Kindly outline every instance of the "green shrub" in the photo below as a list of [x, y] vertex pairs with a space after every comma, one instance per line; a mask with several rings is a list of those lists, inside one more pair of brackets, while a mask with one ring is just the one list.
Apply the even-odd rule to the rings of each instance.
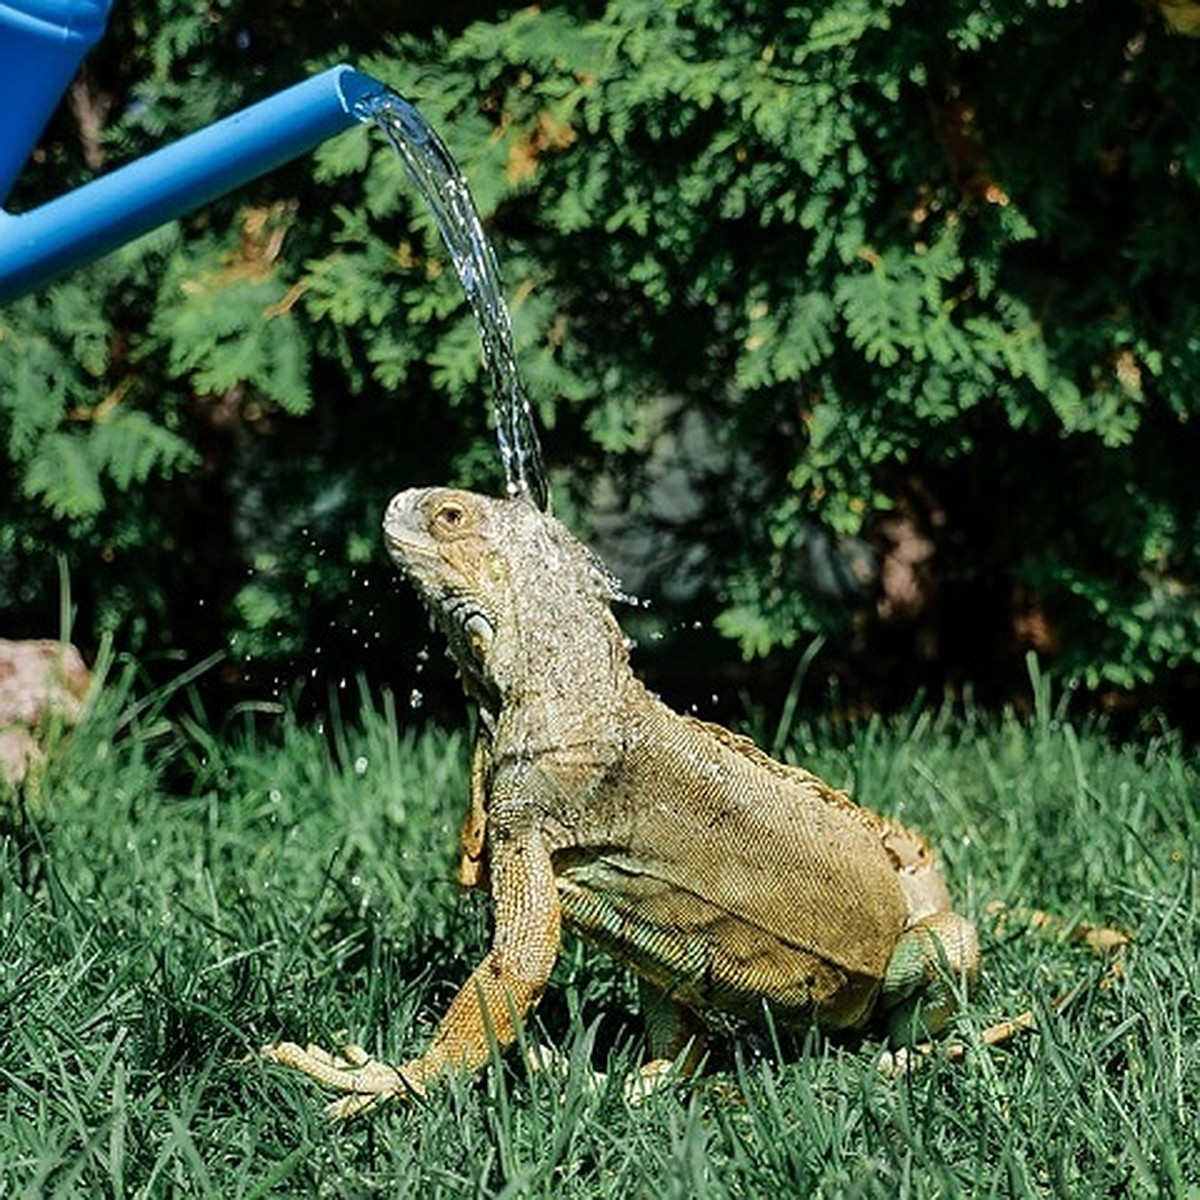
[[[1030, 645], [1093, 687], [1130, 689], [1195, 679], [1200, 658], [1200, 488], [1189, 448], [1200, 380], [1200, 256], [1194, 215], [1200, 171], [1200, 44], [1171, 35], [1142, 7], [999, 0], [985, 9], [955, 4], [559, 3], [465, 26], [469, 6], [450, 12], [457, 34], [382, 35], [377, 12], [283, 24], [229, 0], [204, 24], [164, 3], [128, 5], [95, 70], [122, 102], [104, 144], [131, 154], [344, 55], [415, 99], [460, 158], [498, 245], [528, 387], [544, 426], [559, 510], [593, 533], [634, 590], [684, 603], [751, 655], [770, 654], [821, 634], [858, 678], [1014, 678]], [[313, 650], [378, 566], [374, 527], [389, 490], [409, 481], [498, 482], [473, 324], [431, 226], [390, 150], [361, 130], [328, 143], [316, 155], [0, 315], [1, 430], [15, 487], [0, 503], [5, 554], [0, 600], [20, 613], [45, 603], [47, 550], [66, 552], [90, 623], [145, 646], [232, 638], [258, 658]], [[51, 135], [47, 152], [65, 180], [70, 155]], [[653, 632], [669, 634], [676, 614], [665, 605]]]

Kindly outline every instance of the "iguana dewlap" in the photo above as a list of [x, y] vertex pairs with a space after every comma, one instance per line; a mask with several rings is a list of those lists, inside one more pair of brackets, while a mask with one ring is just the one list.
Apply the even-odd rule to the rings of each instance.
[[670, 710], [636, 680], [611, 605], [619, 592], [599, 560], [558, 522], [519, 499], [499, 500], [452, 489], [418, 489], [394, 497], [383, 522], [387, 545], [442, 629], [481, 718], [471, 772], [471, 805], [463, 830], [462, 881], [491, 890], [495, 926], [491, 949], [451, 1004], [424, 1056], [394, 1068], [375, 1063], [346, 1063], [285, 1043], [264, 1052], [352, 1095], [338, 1111], [355, 1112], [382, 1096], [417, 1090], [446, 1070], [472, 1070], [487, 1061], [491, 1037], [506, 1045], [547, 984], [564, 925], [629, 965], [644, 981], [652, 1057], [679, 1055], [713, 1011], [756, 1021], [767, 1007], [779, 1022], [847, 1029], [879, 1016], [899, 1034], [940, 1028], [953, 1010], [957, 990], [975, 975], [979, 956], [973, 926], [953, 911], [933, 853], [921, 837], [855, 804], [809, 772], [774, 761], [745, 738]]

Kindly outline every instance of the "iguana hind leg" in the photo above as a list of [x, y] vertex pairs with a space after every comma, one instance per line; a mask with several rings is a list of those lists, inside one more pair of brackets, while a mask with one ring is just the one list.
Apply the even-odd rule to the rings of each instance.
[[947, 911], [928, 914], [905, 931], [898, 940], [886, 970], [879, 1001], [881, 1010], [886, 1013], [890, 1038], [894, 1043], [905, 1044], [942, 1031], [958, 1006], [959, 998], [975, 979], [979, 965], [978, 939], [973, 924], [956, 913]]

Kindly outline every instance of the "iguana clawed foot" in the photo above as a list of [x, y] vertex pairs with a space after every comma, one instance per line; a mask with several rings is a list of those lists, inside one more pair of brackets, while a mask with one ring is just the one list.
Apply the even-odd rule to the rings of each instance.
[[[896, 1077], [907, 1073], [937, 1053], [950, 1062], [960, 1062], [966, 1057], [970, 1044], [962, 1041], [952, 1041], [937, 1047], [933, 1041], [923, 1041], [912, 1045], [883, 1050], [875, 1065], [880, 1073], [889, 1077]], [[1004, 1044], [1023, 1032], [1037, 1028], [1033, 1011], [1025, 1011], [1014, 1017], [999, 1021], [979, 1031], [972, 1041], [979, 1046], [992, 1046]]]
[[423, 1095], [423, 1088], [395, 1068], [374, 1060], [360, 1047], [352, 1044], [344, 1047], [341, 1055], [334, 1055], [313, 1043], [304, 1048], [290, 1041], [265, 1045], [260, 1052], [264, 1058], [307, 1075], [327, 1089], [347, 1094], [326, 1106], [326, 1116], [333, 1120], [345, 1120], [364, 1113], [391, 1099], [407, 1099]]
[[[632, 1107], [637, 1107], [671, 1083], [685, 1078], [690, 1074], [685, 1063], [678, 1060], [659, 1058], [648, 1062], [624, 1078], [622, 1088], [627, 1103]], [[552, 1047], [539, 1044], [529, 1049], [525, 1057], [527, 1067], [534, 1073], [555, 1077], [565, 1082], [570, 1072], [570, 1058]], [[585, 1083], [585, 1092], [592, 1093], [600, 1091], [607, 1083], [608, 1075], [603, 1071], [591, 1070]]]
[[[332, 1121], [344, 1121], [364, 1114], [389, 1101], [424, 1096], [424, 1088], [396, 1068], [372, 1059], [362, 1047], [348, 1043], [337, 1056], [314, 1043], [304, 1047], [290, 1041], [263, 1045], [259, 1055], [281, 1066], [303, 1073], [328, 1090], [346, 1094], [326, 1106], [325, 1115]], [[686, 1074], [677, 1060], [657, 1059], [645, 1064], [623, 1082], [626, 1100], [633, 1106], [639, 1105], [672, 1081]], [[530, 1070], [565, 1080], [569, 1072], [569, 1058], [551, 1047], [537, 1044], [527, 1052], [526, 1061]], [[604, 1072], [592, 1071], [586, 1086], [589, 1091], [599, 1091], [608, 1079]]]

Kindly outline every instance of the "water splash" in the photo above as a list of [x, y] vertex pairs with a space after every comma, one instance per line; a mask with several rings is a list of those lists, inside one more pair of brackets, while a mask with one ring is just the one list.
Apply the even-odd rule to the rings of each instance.
[[498, 265], [463, 176], [442, 140], [411, 103], [387, 89], [359, 101], [356, 113], [362, 121], [376, 125], [399, 155], [431, 211], [476, 318], [485, 365], [493, 395], [496, 433], [509, 494], [523, 496], [540, 509], [547, 510], [549, 494], [538, 436], [517, 364], [510, 317], [501, 292]]

